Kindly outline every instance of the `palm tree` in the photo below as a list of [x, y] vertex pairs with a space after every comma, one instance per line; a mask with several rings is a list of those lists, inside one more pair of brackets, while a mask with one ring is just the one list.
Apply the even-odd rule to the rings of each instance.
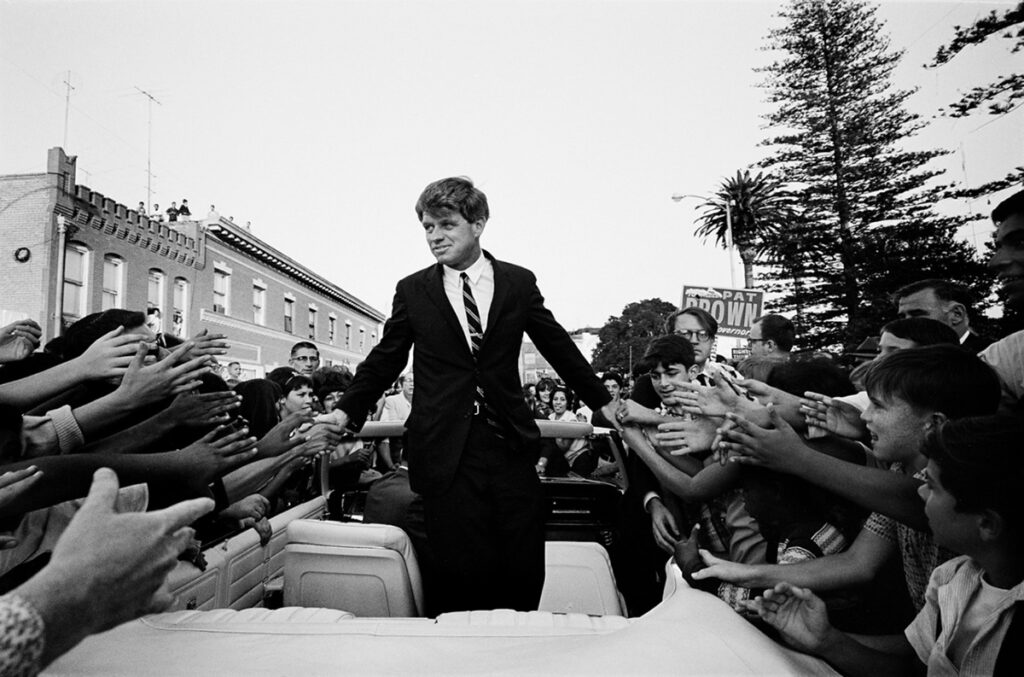
[[766, 251], [767, 239], [784, 227], [791, 214], [790, 197], [779, 182], [761, 172], [752, 177], [749, 170], [743, 170], [723, 181], [713, 197], [706, 200], [700, 207], [705, 211], [698, 219], [701, 225], [694, 232], [705, 241], [712, 236], [722, 248], [728, 248], [728, 228], [726, 202], [731, 208], [733, 242], [738, 250], [744, 267], [744, 288], [754, 288], [753, 273], [754, 262]]

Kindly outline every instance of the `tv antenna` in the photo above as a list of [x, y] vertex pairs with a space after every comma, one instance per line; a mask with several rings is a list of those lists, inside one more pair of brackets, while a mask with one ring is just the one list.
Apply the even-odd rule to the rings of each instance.
[[152, 103], [162, 105], [152, 94], [136, 86], [136, 90], [147, 98], [148, 121], [147, 125], [148, 129], [147, 158], [147, 210], [152, 209], [152, 189], [151, 184], [153, 176], [151, 170], [152, 140]]
[[66, 87], [65, 108], [64, 134], [63, 137], [63, 148], [67, 151], [68, 135], [69, 114], [70, 106], [70, 98], [72, 90], [76, 89], [71, 83], [71, 77], [72, 73], [69, 69], [63, 82]]

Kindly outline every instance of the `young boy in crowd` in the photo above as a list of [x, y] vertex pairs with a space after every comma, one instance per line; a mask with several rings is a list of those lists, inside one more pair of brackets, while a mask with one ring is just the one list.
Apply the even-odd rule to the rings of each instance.
[[964, 554], [937, 567], [931, 575], [922, 610], [901, 636], [866, 639], [841, 633], [830, 625], [822, 601], [809, 590], [782, 582], [748, 605], [765, 621], [779, 630], [787, 642], [801, 650], [821, 656], [845, 675], [872, 675], [911, 672], [915, 655], [931, 674], [997, 675], [1020, 669], [1021, 643], [1007, 638], [1010, 631], [1019, 637], [1023, 620], [1017, 612], [1024, 600], [1024, 506], [1017, 496], [1024, 481], [1024, 459], [1019, 450], [1024, 435], [1024, 420], [1007, 416], [989, 416], [947, 421], [929, 432], [921, 450], [927, 459], [926, 482], [919, 490], [936, 544]]
[[[892, 464], [892, 471], [921, 480], [927, 460], [919, 451], [927, 429], [948, 420], [995, 413], [999, 398], [999, 382], [994, 372], [977, 357], [955, 346], [939, 345], [898, 351], [878, 361], [867, 375], [866, 383], [871, 403], [863, 415], [872, 439], [871, 453], [880, 460]], [[836, 492], [873, 511], [851, 547], [846, 552], [792, 565], [743, 565], [723, 561], [709, 554], [702, 555], [708, 567], [693, 574], [694, 579], [716, 578], [750, 587], [768, 587], [784, 581], [822, 591], [871, 584], [885, 562], [898, 553], [901, 557], [907, 589], [915, 610], [923, 608], [925, 587], [933, 569], [954, 554], [936, 545], [931, 535], [889, 515], [906, 513], [905, 499], [872, 479], [886, 472], [845, 463], [851, 491]], [[789, 447], [801, 445], [798, 435], [777, 416], [772, 415], [773, 429], [764, 429], [738, 418], [738, 429], [726, 434], [727, 444], [735, 447], [771, 443]], [[829, 483], [821, 483], [823, 487], [835, 490]], [[915, 510], [922, 512], [918, 499]]]

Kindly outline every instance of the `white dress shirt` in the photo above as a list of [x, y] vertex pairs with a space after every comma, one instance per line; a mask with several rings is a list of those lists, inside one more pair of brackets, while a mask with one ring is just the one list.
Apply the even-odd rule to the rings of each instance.
[[490, 308], [494, 293], [494, 271], [490, 260], [482, 254], [466, 271], [459, 271], [443, 265], [443, 279], [445, 292], [454, 310], [464, 334], [467, 346], [472, 347], [463, 296], [461, 274], [463, 272], [467, 274], [469, 284], [479, 311], [482, 327], [486, 331]]

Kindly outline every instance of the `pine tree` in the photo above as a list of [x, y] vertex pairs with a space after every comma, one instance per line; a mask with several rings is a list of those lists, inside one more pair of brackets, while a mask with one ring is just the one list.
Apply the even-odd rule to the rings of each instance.
[[799, 311], [803, 344], [815, 347], [854, 346], [894, 316], [889, 295], [902, 285], [927, 276], [961, 281], [976, 291], [979, 300], [988, 295], [984, 268], [972, 247], [953, 238], [963, 219], [936, 215], [932, 208], [947, 187], [936, 181], [942, 172], [927, 165], [946, 150], [907, 151], [902, 144], [925, 124], [904, 106], [912, 91], [894, 89], [890, 78], [903, 53], [892, 49], [872, 6], [861, 0], [793, 0], [779, 15], [786, 23], [768, 34], [767, 49], [777, 51], [781, 57], [764, 69], [769, 100], [777, 106], [766, 118], [777, 134], [763, 142], [774, 151], [762, 164], [799, 194], [801, 214], [773, 238], [774, 265], [765, 277], [768, 288], [782, 293], [775, 306], [781, 311]]

